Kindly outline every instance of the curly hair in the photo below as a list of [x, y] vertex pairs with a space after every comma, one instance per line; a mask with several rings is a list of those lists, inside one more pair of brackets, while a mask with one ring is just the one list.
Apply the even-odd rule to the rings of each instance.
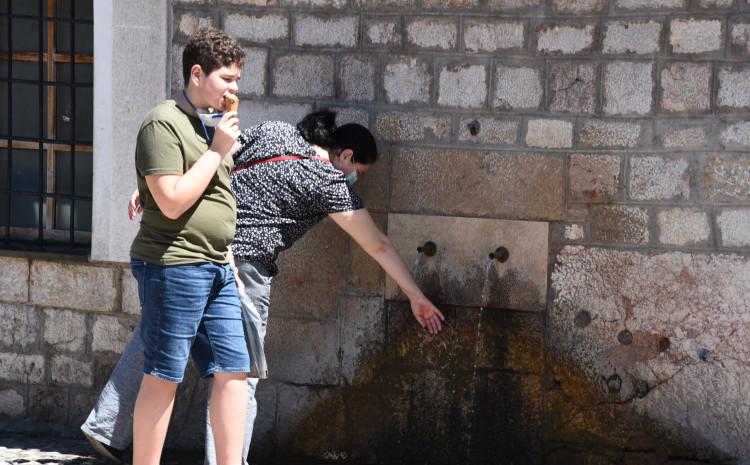
[[208, 74], [223, 66], [237, 65], [240, 69], [244, 65], [245, 53], [235, 40], [223, 32], [212, 28], [201, 28], [191, 35], [183, 50], [182, 61], [182, 69], [185, 86], [188, 84], [192, 67], [196, 64], [200, 65], [204, 73]]

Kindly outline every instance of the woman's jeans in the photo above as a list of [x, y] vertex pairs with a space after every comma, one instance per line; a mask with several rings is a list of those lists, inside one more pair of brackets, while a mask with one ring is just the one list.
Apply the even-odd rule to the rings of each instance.
[[[84, 432], [99, 441], [117, 449], [126, 450], [132, 443], [133, 413], [143, 374], [144, 348], [138, 325], [87, 419], [81, 428]], [[270, 296], [271, 276], [263, 265], [250, 262], [238, 262], [239, 273], [245, 287], [245, 292], [255, 306], [262, 319], [261, 337], [265, 336]], [[248, 399], [247, 420], [245, 430], [244, 455], [247, 459], [255, 419], [257, 414], [257, 404], [254, 396], [258, 378], [248, 378]], [[210, 422], [210, 415], [206, 414], [206, 449], [205, 464], [216, 465], [214, 442]], [[212, 384], [209, 378], [209, 393]]]

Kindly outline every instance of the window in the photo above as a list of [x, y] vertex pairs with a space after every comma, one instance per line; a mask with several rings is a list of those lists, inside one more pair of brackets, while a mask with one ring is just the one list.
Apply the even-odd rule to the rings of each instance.
[[65, 253], [88, 254], [91, 242], [93, 141], [93, 0], [0, 0], [0, 248]]

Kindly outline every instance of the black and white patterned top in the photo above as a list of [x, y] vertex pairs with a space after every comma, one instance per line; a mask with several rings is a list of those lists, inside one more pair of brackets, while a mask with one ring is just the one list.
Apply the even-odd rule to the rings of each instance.
[[240, 260], [256, 261], [266, 265], [274, 276], [278, 271], [275, 261], [279, 253], [288, 248], [307, 231], [330, 213], [349, 211], [364, 208], [362, 200], [348, 185], [342, 172], [333, 167], [329, 162], [308, 158], [316, 155], [313, 146], [304, 140], [296, 127], [284, 122], [272, 121], [244, 130], [239, 137], [240, 148], [234, 155], [234, 162], [236, 167], [280, 156], [300, 155], [307, 159], [276, 161], [255, 164], [234, 172], [231, 177], [231, 185], [237, 199], [237, 214], [236, 231], [232, 249], [234, 256]]

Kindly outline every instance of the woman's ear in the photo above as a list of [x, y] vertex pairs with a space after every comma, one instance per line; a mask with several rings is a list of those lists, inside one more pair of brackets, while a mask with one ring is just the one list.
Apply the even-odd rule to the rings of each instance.
[[346, 161], [350, 161], [354, 164], [353, 157], [353, 151], [350, 149], [345, 149], [341, 151], [339, 155], [342, 160]]

